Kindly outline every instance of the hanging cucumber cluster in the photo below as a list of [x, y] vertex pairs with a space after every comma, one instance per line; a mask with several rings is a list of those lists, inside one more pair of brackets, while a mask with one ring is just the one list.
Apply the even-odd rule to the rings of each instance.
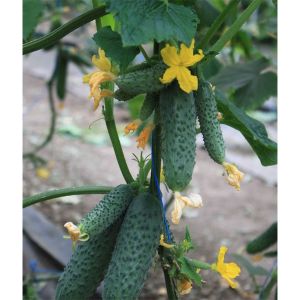
[[130, 185], [120, 185], [115, 188], [100, 201], [98, 205], [82, 219], [79, 225], [80, 230], [89, 236], [88, 240], [79, 244], [73, 253], [71, 258], [59, 280], [56, 292], [56, 300], [82, 300], [89, 299], [95, 292], [101, 281], [104, 280], [104, 288], [102, 292], [102, 299], [107, 300], [115, 299], [124, 300], [136, 299], [142, 288], [149, 270], [153, 263], [162, 229], [162, 213], [159, 200], [147, 192], [139, 192]]
[[155, 110], [159, 116], [159, 123], [161, 126], [161, 144], [163, 167], [166, 182], [170, 189], [174, 191], [181, 191], [190, 183], [195, 163], [196, 149], [196, 120], [198, 119], [206, 150], [211, 158], [218, 164], [223, 164], [225, 157], [225, 146], [218, 118], [218, 110], [212, 85], [204, 79], [201, 70], [201, 64], [197, 65], [196, 72], [198, 79], [198, 90], [189, 94], [181, 90], [177, 82], [175, 81], [168, 85], [161, 84], [160, 79], [167, 68], [161, 62], [142, 69], [119, 76], [115, 83], [119, 88], [115, 93], [115, 98], [121, 101], [126, 101], [131, 99], [137, 95], [142, 93], [146, 94], [145, 99], [140, 111], [140, 118], [143, 122], [148, 119]]

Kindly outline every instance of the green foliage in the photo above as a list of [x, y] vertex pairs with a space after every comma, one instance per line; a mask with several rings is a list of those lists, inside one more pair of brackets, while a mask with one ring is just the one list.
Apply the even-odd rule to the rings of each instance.
[[256, 266], [254, 265], [247, 259], [243, 256], [238, 254], [232, 254], [232, 256], [238, 264], [245, 268], [251, 276], [266, 276], [269, 274], [268, 270], [260, 266]]
[[156, 94], [152, 93], [148, 93], [145, 98], [141, 107], [140, 112], [140, 119], [143, 121], [147, 120], [152, 114], [157, 106], [158, 105], [157, 100]]
[[124, 46], [132, 46], [146, 43], [154, 39], [158, 42], [173, 39], [184, 42], [186, 45], [190, 45], [192, 39], [195, 35], [198, 19], [196, 15], [191, 8], [180, 5], [173, 4], [166, 1], [152, 0], [110, 0], [110, 11], [115, 14], [115, 18], [121, 23], [121, 33]]
[[142, 106], [145, 95], [143, 94], [141, 95], [139, 95], [133, 98], [129, 101], [127, 102], [129, 111], [130, 113], [131, 119], [134, 120], [139, 118], [140, 111]]
[[273, 165], [277, 163], [277, 144], [273, 141], [268, 138], [268, 134], [266, 130], [264, 125], [258, 121], [248, 116], [244, 111], [240, 109], [231, 102], [226, 99], [220, 92], [216, 92], [216, 98], [219, 111], [223, 114], [223, 118], [222, 123], [232, 127], [236, 129], [241, 132], [252, 148], [257, 155], [260, 160], [262, 165], [267, 166]]
[[197, 116], [200, 124], [201, 134], [202, 132], [205, 147], [209, 155], [216, 163], [221, 164], [224, 162], [225, 156], [225, 145], [219, 121], [217, 118], [218, 111], [214, 93], [211, 84], [200, 77], [200, 69], [198, 73], [199, 81], [199, 88], [195, 95], [195, 100]]
[[140, 52], [138, 47], [123, 47], [122, 42], [121, 36], [119, 33], [112, 31], [110, 27], [104, 27], [95, 34], [93, 38], [97, 45], [99, 47], [103, 49], [108, 57], [109, 57], [115, 62], [120, 65], [121, 72], [125, 70], [139, 52]]
[[195, 282], [196, 285], [201, 285], [202, 279], [202, 277], [198, 274], [197, 269], [194, 265], [190, 263], [190, 262], [185, 256], [178, 258], [177, 262], [178, 260], [180, 267], [180, 273], [188, 278], [194, 282]]
[[210, 79], [212, 83], [219, 89], [231, 92], [231, 97], [236, 104], [241, 108], [248, 109], [254, 109], [258, 108], [271, 96], [277, 95], [277, 75], [270, 71], [262, 73], [266, 68], [270, 66], [270, 62], [266, 58], [261, 58], [256, 60], [244, 63], [238, 63], [224, 67], [221, 71]]
[[215, 19], [218, 17], [219, 13], [219, 12], [209, 1], [205, 0], [196, 0], [194, 6], [195, 11], [196, 11], [198, 16], [200, 20], [199, 29], [204, 28], [202, 27], [207, 27], [211, 26]]
[[246, 249], [249, 254], [255, 254], [263, 251], [275, 244], [277, 241], [277, 222], [275, 222], [266, 230], [260, 235], [252, 241], [248, 243], [247, 247]]
[[118, 235], [116, 244], [108, 270], [104, 280], [104, 289], [102, 296], [104, 300], [131, 300], [137, 298], [143, 286], [149, 270], [152, 265], [156, 250], [159, 244], [159, 238], [162, 227], [162, 214], [159, 200], [149, 193], [141, 193], [131, 203], [126, 213], [122, 226]]
[[23, 40], [27, 41], [38, 23], [39, 19], [41, 15], [43, 6], [41, 1], [39, 0], [23, 0]]
[[104, 231], [100, 230], [98, 233], [89, 238], [89, 240], [78, 245], [73, 253], [71, 258], [59, 280], [56, 290], [56, 300], [76, 300], [89, 299], [94, 293], [101, 280], [103, 279], [110, 261], [117, 236], [121, 223], [121, 218]]
[[196, 137], [196, 129], [195, 125], [196, 121], [195, 102], [193, 93], [188, 94], [182, 91], [176, 82], [161, 91], [160, 96], [160, 104], [161, 140], [161, 147], [164, 173], [167, 185], [174, 191], [181, 191], [188, 185], [192, 178], [192, 175], [195, 163], [195, 155], [196, 145], [195, 141]]

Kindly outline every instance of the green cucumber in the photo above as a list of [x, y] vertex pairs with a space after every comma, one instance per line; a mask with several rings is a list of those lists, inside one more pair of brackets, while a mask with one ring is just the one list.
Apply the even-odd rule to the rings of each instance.
[[114, 96], [113, 97], [118, 100], [121, 101], [126, 101], [130, 100], [136, 96], [136, 95], [129, 94], [120, 89], [118, 89], [118, 90], [114, 92]]
[[160, 92], [160, 107], [161, 139], [161, 145], [163, 164], [163, 169], [167, 185], [174, 191], [181, 191], [188, 185], [192, 178], [193, 169], [195, 164], [196, 136], [196, 118], [194, 98], [193, 93], [188, 94], [181, 90], [176, 82]]
[[157, 248], [159, 245], [160, 234], [162, 229], [162, 213], [160, 204], [157, 198], [148, 193], [141, 193], [131, 203], [127, 211], [119, 233], [109, 267], [104, 279], [104, 289], [102, 295], [103, 300], [132, 300], [137, 298], [144, 284], [149, 270], [153, 263]]
[[82, 232], [87, 233], [91, 237], [99, 233], [115, 222], [125, 211], [135, 195], [135, 193], [133, 189], [130, 185], [122, 184], [113, 189], [110, 193], [106, 194], [102, 200], [98, 203], [96, 207], [92, 210], [85, 216], [84, 216], [79, 225]]
[[154, 92], [158, 92], [166, 86], [160, 82], [159, 78], [161, 78], [166, 70], [167, 66], [162, 63], [159, 63], [155, 65], [145, 69], [121, 75], [114, 81], [119, 88], [119, 89], [128, 94], [134, 96], [140, 94]]
[[56, 89], [57, 95], [60, 100], [62, 100], [65, 98], [66, 90], [67, 71], [68, 67], [68, 57], [64, 54], [62, 50], [60, 50], [59, 57], [58, 56], [57, 74], [57, 78]]
[[103, 279], [108, 267], [114, 247], [118, 232], [120, 228], [122, 218], [119, 218], [116, 222], [105, 230], [89, 238], [89, 240], [85, 242], [79, 243], [71, 257], [71, 258], [59, 280], [56, 290], [56, 300], [87, 300], [94, 294], [99, 284]]
[[248, 243], [246, 249], [249, 254], [255, 254], [265, 250], [277, 242], [277, 222], [275, 222], [265, 231], [262, 234], [252, 241]]
[[211, 84], [202, 78], [201, 74], [198, 74], [199, 81], [198, 86], [198, 90], [195, 94], [195, 102], [197, 115], [200, 125], [201, 132], [203, 137], [205, 147], [209, 155], [213, 160], [219, 164], [223, 163], [225, 159], [225, 145], [221, 129], [219, 120], [217, 118], [218, 111], [214, 92], [213, 92]]
[[151, 115], [155, 109], [157, 103], [156, 102], [156, 94], [154, 93], [147, 93], [140, 111], [140, 119], [143, 121], [147, 120]]

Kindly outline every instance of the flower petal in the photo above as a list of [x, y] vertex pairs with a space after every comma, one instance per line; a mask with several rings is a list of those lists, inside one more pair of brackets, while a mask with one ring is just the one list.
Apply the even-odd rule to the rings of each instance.
[[177, 66], [180, 64], [180, 60], [179, 56], [175, 47], [168, 45], [170, 44], [165, 44], [167, 45], [161, 50], [161, 55], [165, 64], [171, 67], [173, 66]]
[[192, 75], [190, 71], [190, 70], [185, 67], [178, 67], [177, 80], [178, 78], [179, 85], [181, 89], [187, 93], [189, 93], [194, 90], [197, 90], [198, 88], [198, 81], [197, 77]]
[[181, 196], [181, 200], [184, 201], [185, 205], [191, 207], [195, 208], [202, 207], [203, 205], [203, 203], [201, 195], [194, 193], [192, 193], [188, 196], [190, 197]]
[[182, 43], [180, 49], [179, 58], [180, 56], [181, 65], [188, 67], [193, 65], [198, 62], [204, 57], [203, 52], [199, 54], [193, 54], [195, 40], [193, 39], [191, 44], [189, 48], [186, 45]]
[[225, 255], [228, 250], [228, 248], [224, 246], [222, 246], [219, 251], [218, 255], [217, 264], [217, 269], [220, 273], [221, 269], [223, 270], [224, 261]]
[[106, 71], [107, 72], [111, 71], [111, 64], [110, 60], [106, 57], [104, 50], [99, 49], [98, 51], [99, 57], [98, 59], [94, 54], [92, 58], [92, 63], [102, 71]]
[[170, 83], [171, 82], [177, 77], [178, 71], [178, 67], [174, 66], [176, 67], [171, 67], [166, 70], [163, 76], [163, 78], [160, 78], [160, 81], [164, 84]]
[[180, 197], [181, 197], [180, 193], [176, 192], [175, 193], [175, 199], [174, 206], [173, 210], [171, 214], [171, 219], [173, 224], [179, 224], [180, 218], [181, 220], [182, 212], [183, 208], [185, 207], [185, 203], [182, 201], [181, 201]]
[[230, 278], [226, 276], [222, 276], [228, 283], [230, 287], [234, 289], [238, 287], [238, 283], [234, 281]]
[[240, 267], [235, 263], [231, 262], [233, 263], [227, 263], [225, 264], [226, 268], [226, 272], [227, 276], [231, 278], [235, 278], [235, 277], [239, 276], [239, 275], [241, 271]]

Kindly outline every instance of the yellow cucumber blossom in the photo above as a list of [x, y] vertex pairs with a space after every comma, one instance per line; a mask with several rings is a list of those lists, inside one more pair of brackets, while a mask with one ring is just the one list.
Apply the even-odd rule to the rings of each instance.
[[225, 255], [228, 249], [227, 247], [223, 246], [221, 246], [219, 252], [217, 260], [217, 262], [211, 265], [211, 269], [218, 272], [228, 283], [231, 288], [236, 288], [238, 287], [238, 283], [232, 280], [238, 276], [239, 276], [240, 272], [241, 271], [239, 266], [235, 263], [231, 262], [232, 263], [224, 263], [224, 261]]
[[153, 129], [154, 129], [155, 125], [152, 123], [150, 123], [143, 129], [136, 140], [138, 144], [137, 145], [138, 148], [140, 148], [144, 149], [148, 141]]
[[188, 196], [190, 197], [182, 196], [179, 192], [175, 192], [175, 199], [174, 206], [173, 210], [171, 214], [171, 219], [173, 224], [179, 224], [182, 215], [183, 209], [186, 206], [194, 208], [198, 208], [203, 206], [203, 203], [202, 198], [199, 194], [195, 194], [193, 193]]
[[160, 246], [164, 247], [168, 249], [173, 248], [174, 246], [173, 244], [169, 244], [164, 241], [164, 236], [165, 235], [161, 234], [160, 239]]
[[240, 183], [243, 179], [245, 174], [238, 170], [238, 169], [235, 165], [225, 162], [222, 163], [224, 164], [222, 164], [227, 174], [227, 181], [229, 184], [230, 185], [234, 187], [239, 191], [240, 189]]
[[181, 279], [183, 280], [178, 280], [177, 283], [177, 289], [180, 295], [185, 295], [190, 293], [192, 289], [192, 281], [188, 279]]
[[136, 131], [140, 125], [142, 123], [140, 119], [137, 119], [127, 125], [124, 129], [125, 136], [126, 135], [127, 135]]
[[161, 55], [165, 64], [169, 66], [163, 75], [163, 78], [160, 78], [160, 80], [163, 84], [167, 84], [171, 82], [176, 78], [178, 81], [180, 88], [187, 93], [198, 89], [198, 80], [197, 76], [192, 75], [191, 71], [187, 68], [202, 60], [204, 56], [203, 51], [199, 50], [199, 54], [193, 54], [194, 48], [195, 40], [193, 39], [189, 48], [185, 45], [182, 42], [179, 53], [175, 47], [168, 44], [161, 50]]
[[47, 167], [38, 167], [37, 169], [36, 167], [36, 171], [35, 169], [37, 177], [42, 178], [40, 179], [47, 180], [50, 176], [51, 172], [50, 171]]
[[79, 240], [80, 234], [81, 233], [79, 228], [71, 222], [67, 222], [64, 226], [67, 230], [70, 237], [73, 242], [75, 242]]
[[104, 50], [99, 49], [98, 52], [99, 58], [96, 57], [96, 55], [93, 55], [92, 60], [93, 65], [97, 67], [98, 70], [83, 76], [83, 83], [89, 84], [90, 88], [90, 93], [88, 97], [89, 99], [92, 98], [94, 99], [94, 111], [99, 107], [100, 102], [103, 98], [112, 96], [113, 92], [107, 89], [102, 89], [101, 84], [105, 82], [112, 81], [115, 79], [115, 75], [112, 72], [112, 68], [110, 60], [106, 56]]

